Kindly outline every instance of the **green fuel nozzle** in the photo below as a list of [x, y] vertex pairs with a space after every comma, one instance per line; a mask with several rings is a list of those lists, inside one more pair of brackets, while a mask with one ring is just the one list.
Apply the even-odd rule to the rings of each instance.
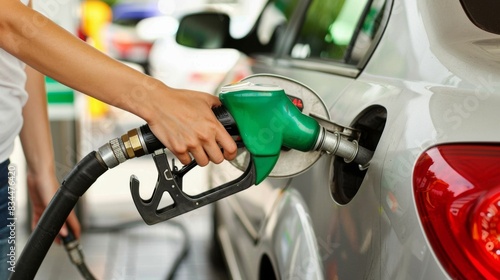
[[355, 162], [365, 169], [372, 156], [372, 152], [358, 145], [358, 141], [350, 139], [338, 131], [330, 131], [320, 125], [316, 119], [303, 113], [295, 106], [282, 88], [274, 85], [261, 85], [248, 82], [243, 82], [236, 84], [222, 87], [219, 97], [222, 103], [235, 120], [244, 145], [250, 154], [255, 166], [256, 178], [255, 183], [259, 184], [268, 176], [276, 164], [283, 147], [305, 152], [314, 151], [319, 151], [343, 157], [346, 162]]
[[317, 143], [321, 128], [317, 121], [312, 118], [301, 113], [299, 109], [295, 106], [280, 87], [268, 85], [257, 85], [247, 82], [223, 87], [219, 96], [222, 103], [233, 117], [236, 123], [245, 147], [251, 155], [256, 167], [256, 184], [262, 182], [270, 173], [278, 160], [282, 147], [299, 150], [304, 152], [313, 150]]

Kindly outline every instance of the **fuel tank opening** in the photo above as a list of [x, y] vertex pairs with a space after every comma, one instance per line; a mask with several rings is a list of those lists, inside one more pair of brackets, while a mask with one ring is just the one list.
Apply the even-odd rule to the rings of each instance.
[[[336, 157], [332, 165], [332, 171], [333, 177], [330, 186], [332, 197], [336, 202], [343, 205], [349, 203], [358, 191], [365, 176], [368, 169], [360, 169], [358, 165], [354, 163], [346, 163], [344, 159], [340, 157]], [[368, 108], [360, 114], [358, 118], [354, 121], [351, 127], [359, 131], [361, 135], [359, 141], [360, 146], [365, 147], [371, 151], [375, 151], [386, 124], [387, 112], [385, 108], [379, 105], [375, 105]]]

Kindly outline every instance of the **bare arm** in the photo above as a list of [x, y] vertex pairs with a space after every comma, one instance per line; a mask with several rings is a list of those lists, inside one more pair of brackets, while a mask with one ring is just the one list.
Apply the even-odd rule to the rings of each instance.
[[[32, 226], [35, 226], [44, 210], [50, 201], [59, 186], [56, 176], [55, 169], [55, 163], [48, 117], [44, 77], [40, 73], [28, 66], [26, 67], [27, 78], [26, 89], [29, 95], [29, 98], [23, 110], [24, 124], [20, 134], [23, 149], [26, 159], [28, 168], [27, 177], [28, 189], [33, 208], [33, 213]], [[80, 234], [80, 226], [75, 214], [73, 212], [68, 218], [68, 222], [73, 230], [77, 239]], [[60, 232], [66, 236], [66, 227]]]
[[[214, 96], [194, 91], [169, 88], [159, 81], [134, 70], [110, 58], [84, 43], [37, 12], [23, 5], [17, 0], [0, 0], [0, 35], [0, 47], [22, 60], [40, 72], [53, 78], [75, 89], [109, 104], [126, 110], [144, 119], [150, 126], [153, 132], [167, 148], [168, 148], [185, 164], [190, 161], [190, 152], [201, 166], [206, 165], [210, 159], [218, 164], [224, 158], [231, 159], [236, 155], [236, 146], [234, 142], [211, 112], [211, 107], [219, 105], [219, 100]], [[224, 150], [224, 157], [220, 151], [219, 144]]]

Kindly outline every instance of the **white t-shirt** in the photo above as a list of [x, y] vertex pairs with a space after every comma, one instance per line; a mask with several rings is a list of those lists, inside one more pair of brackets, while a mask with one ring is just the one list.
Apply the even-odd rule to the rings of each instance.
[[[0, 162], [6, 161], [14, 149], [14, 140], [18, 135], [23, 124], [22, 109], [27, 100], [28, 96], [25, 90], [26, 76], [24, 69], [25, 69], [25, 65], [19, 60], [0, 48]], [[28, 0], [23, 1], [23, 3], [27, 5]]]

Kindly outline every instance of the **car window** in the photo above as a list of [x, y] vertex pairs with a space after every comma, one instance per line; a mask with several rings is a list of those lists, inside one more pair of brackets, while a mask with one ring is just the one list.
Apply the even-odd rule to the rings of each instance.
[[384, 14], [385, 8], [387, 4], [387, 0], [374, 0], [367, 11], [363, 20], [362, 20], [357, 33], [354, 36], [350, 43], [350, 47], [346, 53], [344, 57], [344, 62], [351, 64], [356, 64], [363, 59], [368, 52], [370, 48], [381, 25]]
[[351, 64], [355, 64], [361, 60], [367, 52], [376, 33], [380, 24], [386, 0], [314, 0], [307, 11], [303, 24], [290, 53], [290, 57], [303, 59], [310, 58], [317, 58], [325, 60], [329, 60]]
[[293, 15], [299, 1], [300, 0], [275, 0], [269, 2], [263, 10], [257, 29], [257, 35], [259, 42], [263, 45], [272, 46], [267, 50], [273, 51], [279, 41], [284, 33], [289, 22]]

